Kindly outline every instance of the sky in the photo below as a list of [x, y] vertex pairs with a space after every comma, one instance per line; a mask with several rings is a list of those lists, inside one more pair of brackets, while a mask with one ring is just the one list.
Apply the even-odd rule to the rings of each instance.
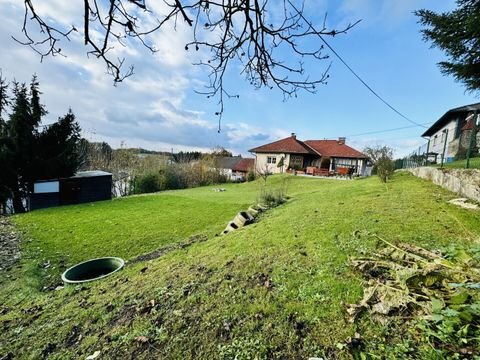
[[[347, 143], [360, 151], [366, 146], [387, 145], [394, 148], [396, 157], [405, 156], [427, 141], [420, 137], [426, 128], [413, 125], [395, 113], [368, 91], [330, 51], [330, 58], [319, 62], [306, 62], [307, 71], [313, 75], [323, 71], [330, 65], [328, 84], [317, 86], [316, 93], [299, 92], [298, 97], [286, 100], [278, 89], [254, 89], [242, 76], [238, 64], [234, 64], [225, 74], [225, 83], [229, 92], [240, 97], [225, 100], [221, 129], [218, 133], [218, 100], [197, 93], [209, 81], [205, 68], [191, 65], [206, 56], [205, 52], [184, 51], [185, 44], [191, 39], [191, 29], [180, 21], [175, 28], [170, 24], [150, 38], [159, 51], [154, 54], [136, 43], [129, 43], [127, 47], [116, 46], [113, 52], [135, 67], [135, 74], [115, 87], [101, 60], [87, 54], [81, 32], [72, 35], [70, 42], [62, 40], [62, 56], [40, 58], [33, 50], [14, 41], [11, 36], [21, 39], [24, 11], [23, 2], [16, 0], [0, 0], [0, 68], [5, 79], [28, 83], [33, 74], [37, 74], [44, 104], [49, 112], [43, 120], [44, 124], [52, 123], [71, 108], [82, 129], [83, 136], [91, 141], [104, 141], [116, 148], [123, 146], [162, 151], [208, 151], [220, 146], [243, 156], [251, 156], [247, 150], [296, 133], [300, 140], [347, 138]], [[305, 16], [319, 27], [326, 16], [327, 27], [338, 28], [361, 19], [362, 21], [347, 33], [325, 39], [357, 73], [379, 94], [413, 122], [429, 125], [451, 108], [480, 101], [474, 95], [466, 93], [462, 85], [440, 73], [437, 63], [446, 59], [443, 53], [424, 42], [414, 10], [425, 8], [437, 11], [449, 11], [455, 7], [455, 0], [336, 0], [305, 0]], [[60, 26], [74, 25], [81, 30], [84, 18], [77, 2], [60, 0], [38, 1], [32, 1], [41, 15]], [[145, 1], [160, 13], [159, 2]], [[287, 60], [293, 60], [288, 53], [279, 53]], [[278, 16], [273, 5], [271, 18]]]

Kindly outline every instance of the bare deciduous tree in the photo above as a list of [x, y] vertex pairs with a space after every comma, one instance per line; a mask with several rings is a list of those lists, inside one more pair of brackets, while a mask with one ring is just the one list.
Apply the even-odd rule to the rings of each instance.
[[[317, 30], [304, 15], [303, 3], [299, 5], [294, 4], [295, 0], [270, 1], [266, 0], [167, 0], [153, 4], [155, 10], [147, 6], [147, 0], [83, 0], [83, 9], [78, 13], [82, 27], [61, 28], [60, 21], [38, 14], [34, 0], [24, 0], [23, 40], [17, 41], [34, 49], [41, 57], [63, 55], [60, 45], [61, 40], [68, 39], [72, 33], [83, 29], [83, 37], [89, 53], [105, 62], [108, 73], [112, 75], [115, 82], [120, 82], [134, 73], [134, 66], [124, 69], [124, 58], [116, 58], [112, 49], [116, 46], [126, 46], [129, 40], [136, 40], [153, 53], [157, 51], [149, 36], [172, 22], [176, 28], [177, 21], [185, 21], [192, 29], [191, 39], [185, 46], [186, 51], [205, 49], [208, 58], [197, 63], [209, 69], [209, 83], [205, 90], [199, 92], [209, 97], [219, 97], [218, 116], [222, 114], [224, 97], [238, 96], [229, 92], [224, 85], [224, 75], [236, 60], [240, 65], [241, 73], [251, 85], [257, 87], [279, 88], [285, 97], [296, 96], [299, 89], [315, 93], [316, 86], [327, 82], [329, 65], [315, 78], [310, 78], [304, 67], [305, 59], [324, 60], [328, 58], [323, 47], [323, 37], [345, 33], [357, 23], [350, 24], [339, 30], [326, 28], [326, 15], [322, 25]], [[32, 22], [39, 30], [33, 30], [28, 25]], [[162, 15], [157, 11], [160, 7], [165, 11]]]

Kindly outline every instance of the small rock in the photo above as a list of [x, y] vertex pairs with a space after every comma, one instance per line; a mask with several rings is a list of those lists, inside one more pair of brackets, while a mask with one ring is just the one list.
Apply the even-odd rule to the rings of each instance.
[[135, 338], [136, 341], [142, 343], [147, 343], [149, 340], [149, 338], [144, 336], [139, 336]]
[[96, 351], [91, 355], [87, 356], [85, 360], [93, 360], [99, 357], [101, 353], [101, 352], [97, 350], [98, 351]]

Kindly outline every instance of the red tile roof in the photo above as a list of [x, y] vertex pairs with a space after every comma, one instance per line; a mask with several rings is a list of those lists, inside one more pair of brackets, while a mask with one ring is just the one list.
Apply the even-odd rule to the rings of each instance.
[[243, 158], [239, 160], [232, 168], [233, 171], [246, 172], [247, 172], [253, 169], [254, 167], [254, 165], [255, 159], [251, 158]]
[[322, 156], [334, 157], [347, 158], [367, 158], [364, 154], [358, 151], [343, 143], [341, 143], [337, 140], [308, 140], [303, 142], [310, 147]]
[[306, 154], [312, 154], [317, 155], [310, 147], [305, 145], [302, 141], [298, 140], [293, 136], [291, 136], [286, 138], [264, 145], [249, 150], [250, 152], [261, 153], [283, 153]]

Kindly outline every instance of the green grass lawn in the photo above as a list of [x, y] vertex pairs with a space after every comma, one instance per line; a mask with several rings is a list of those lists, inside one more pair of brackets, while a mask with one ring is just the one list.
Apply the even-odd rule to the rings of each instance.
[[[303, 359], [310, 357], [352, 358], [347, 349], [337, 346], [358, 331], [366, 341], [375, 341], [386, 329], [364, 318], [358, 323], [349, 323], [345, 311], [345, 304], [358, 301], [362, 296], [362, 278], [348, 266], [348, 257], [370, 252], [378, 246], [373, 237], [358, 236], [359, 231], [367, 230], [393, 242], [403, 241], [434, 249], [452, 245], [467, 246], [480, 240], [480, 212], [464, 210], [447, 203], [454, 195], [426, 181], [415, 178], [407, 173], [397, 173], [391, 182], [383, 184], [375, 177], [352, 181], [341, 181], [295, 177], [270, 177], [267, 182], [272, 188], [287, 181], [289, 199], [286, 203], [263, 214], [256, 223], [225, 236], [215, 236], [238, 211], [255, 202], [262, 182], [225, 185], [227, 191], [216, 193], [209, 187], [133, 197], [106, 202], [36, 211], [13, 218], [25, 234], [22, 264], [0, 282], [0, 357], [9, 352], [17, 357], [35, 359], [48, 356], [53, 359], [83, 358], [100, 350], [102, 359], [149, 358], [261, 359], [266, 358]], [[62, 271], [78, 261], [99, 256], [120, 256], [128, 260], [163, 246], [180, 242], [200, 233], [209, 240], [171, 251], [156, 259], [129, 265], [123, 270], [107, 279], [81, 286], [70, 286], [58, 291], [50, 290], [49, 284], [56, 284]], [[41, 267], [47, 260], [52, 264], [47, 270]]]
[[[463, 160], [458, 160], [451, 162], [445, 162], [443, 165], [444, 168], [450, 169], [465, 169], [466, 167], [467, 160], [465, 159]], [[467, 168], [474, 169], [480, 169], [480, 157], [474, 157], [469, 159], [469, 167]], [[435, 167], [440, 167], [440, 164], [436, 164]]]
[[257, 186], [244, 184], [236, 185], [229, 184], [221, 187], [227, 188], [225, 192], [213, 192], [212, 187], [208, 187], [178, 191], [170, 191], [149, 195], [142, 195], [74, 206], [68, 206], [37, 211], [16, 217], [15, 221], [21, 228], [26, 230], [33, 242], [29, 247], [39, 247], [43, 252], [43, 256], [51, 260], [65, 259], [70, 265], [86, 258], [104, 256], [120, 256], [127, 260], [140, 254], [151, 251], [159, 247], [185, 239], [193, 235], [202, 233], [210, 237], [222, 231], [227, 223], [236, 213], [255, 201]]

